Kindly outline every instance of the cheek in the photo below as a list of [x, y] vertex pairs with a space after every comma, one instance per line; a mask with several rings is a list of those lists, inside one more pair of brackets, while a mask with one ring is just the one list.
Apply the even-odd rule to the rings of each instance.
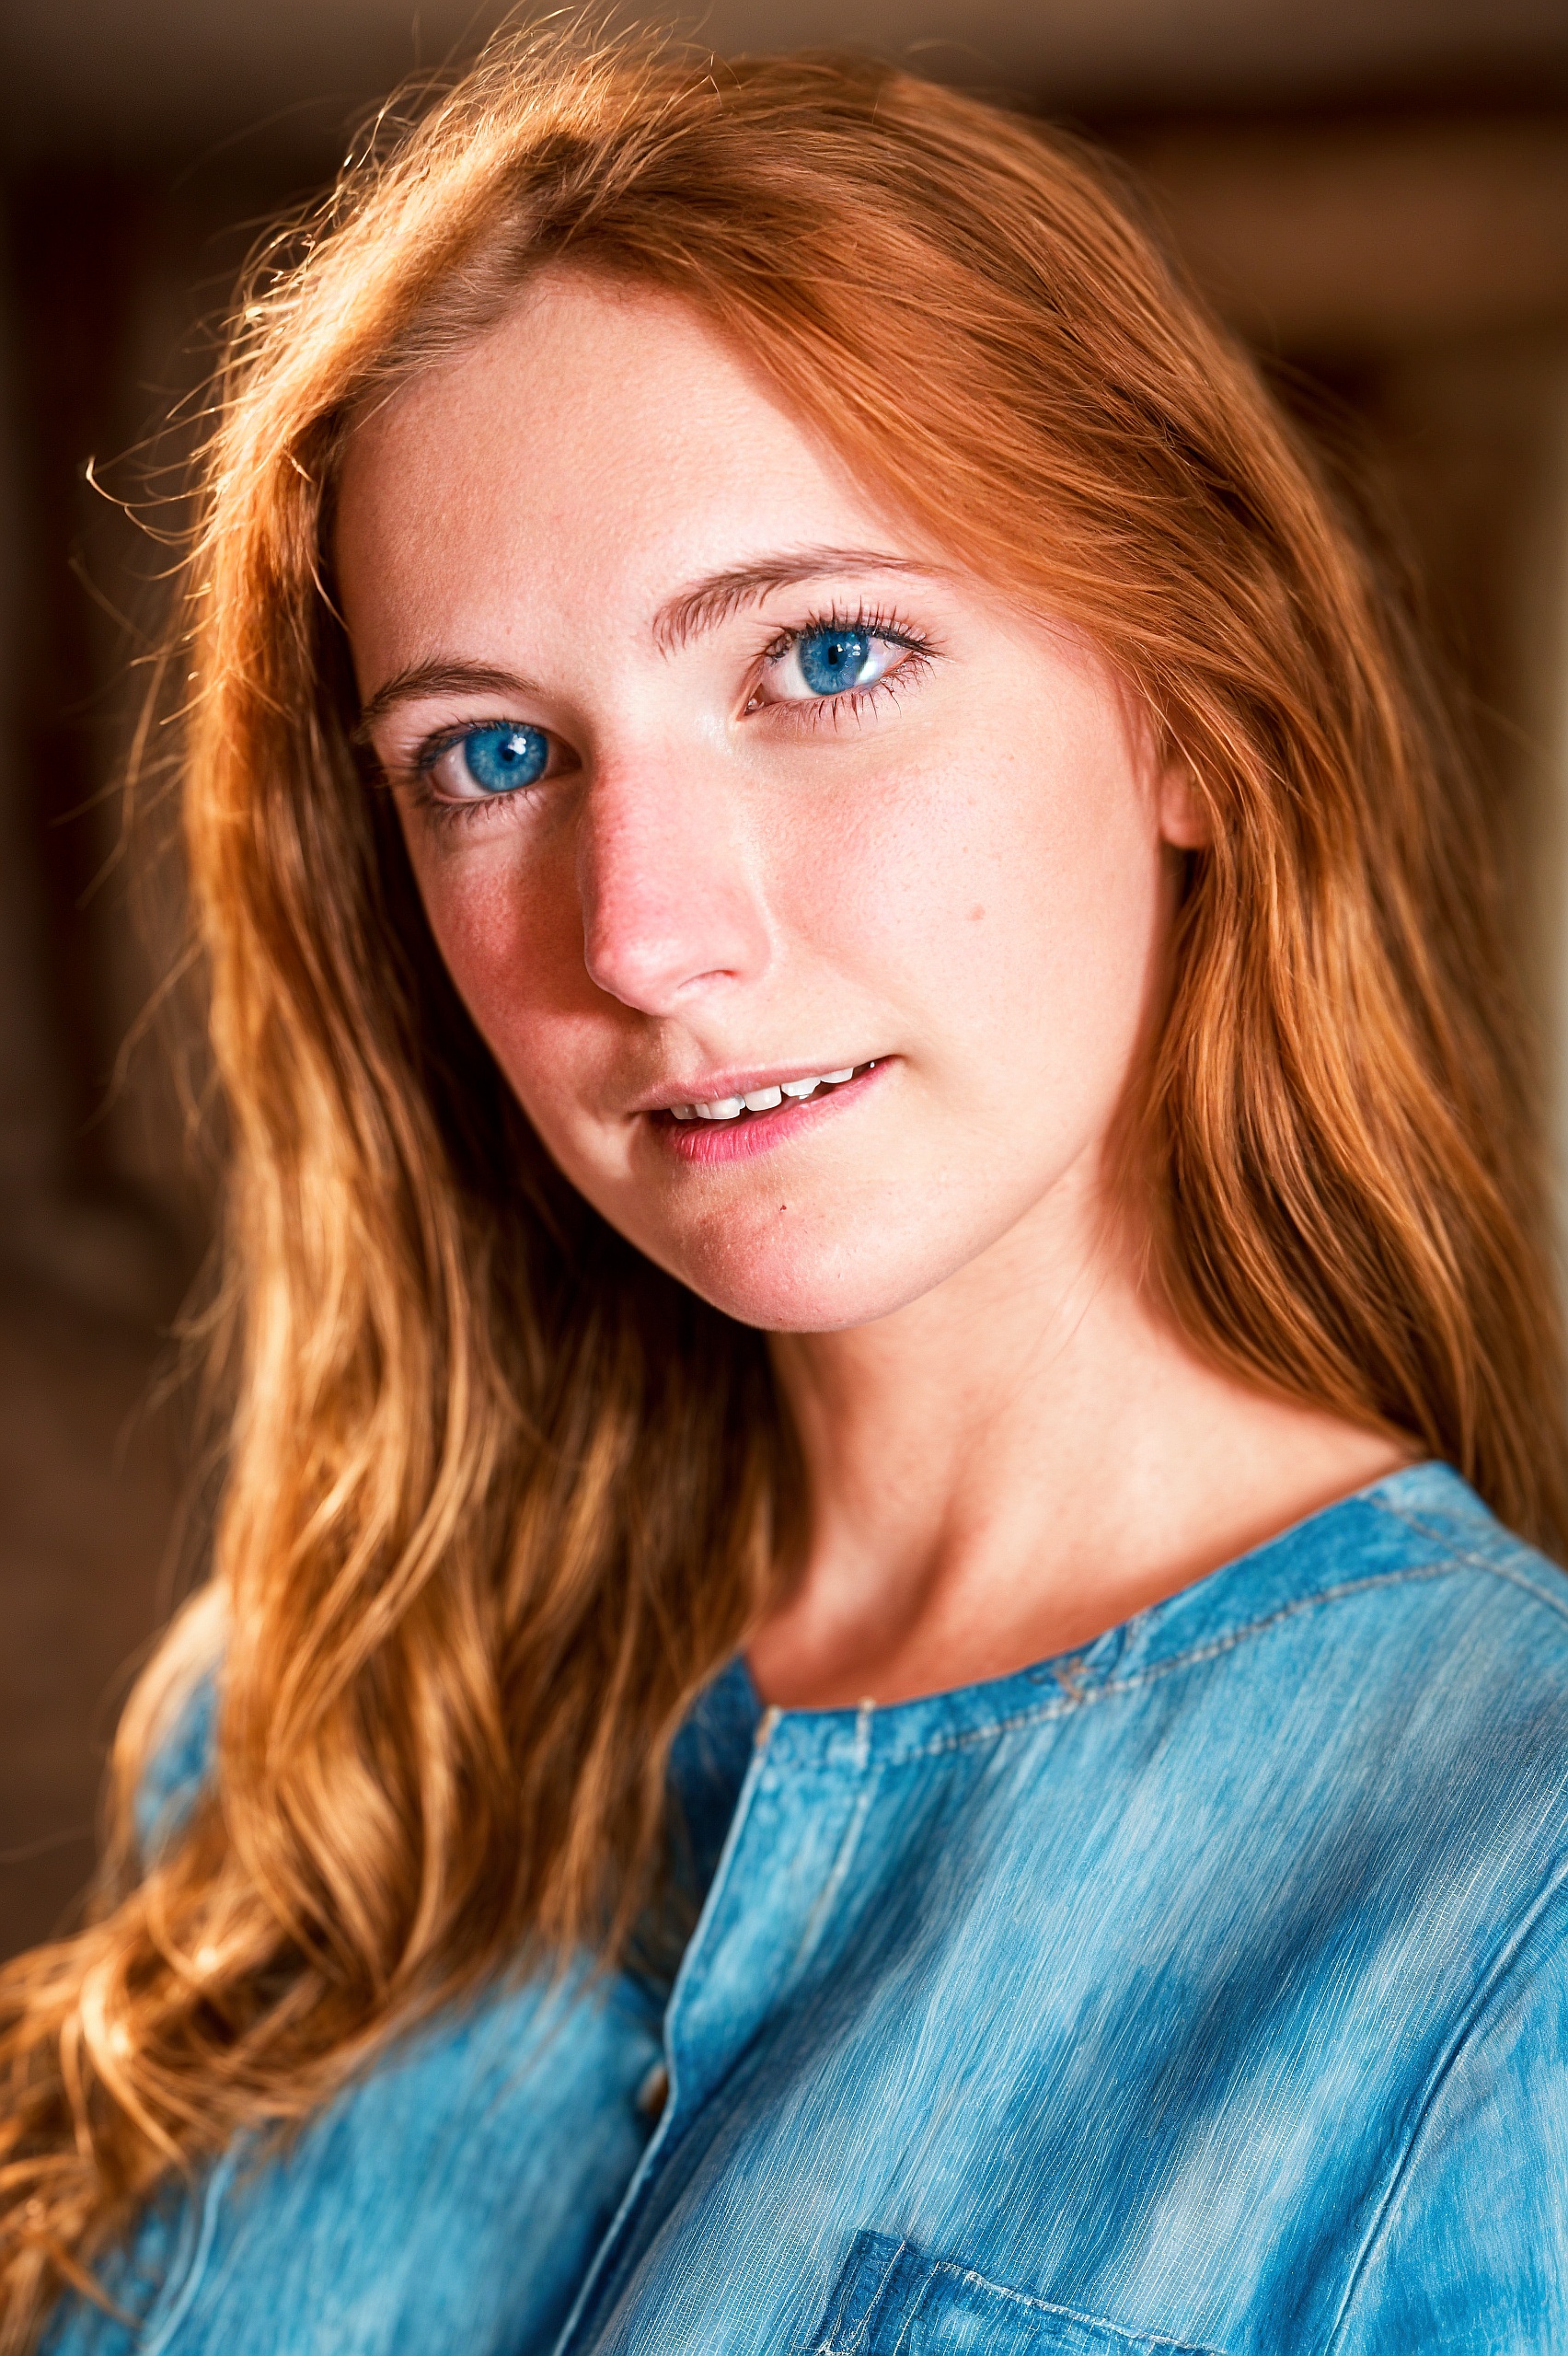
[[1106, 1120], [1120, 1098], [1138, 1039], [1148, 1016], [1164, 927], [1164, 863], [1159, 838], [1139, 800], [1118, 780], [1121, 791], [1089, 791], [1054, 805], [1032, 831], [1020, 828], [1020, 857], [998, 884], [998, 945], [1010, 976], [1015, 1044], [1008, 1052], [1060, 1102], [1075, 1102], [1090, 1118]]
[[409, 829], [409, 850], [418, 886], [437, 948], [467, 1010], [507, 1078], [525, 1103], [539, 1086], [541, 1056], [548, 1068], [553, 1048], [570, 1034], [594, 996], [583, 964], [580, 913], [567, 876], [551, 873], [559, 862], [524, 855], [522, 846], [502, 841], [444, 844], [417, 841]]
[[1059, 1121], [1077, 1106], [1084, 1118], [1109, 1117], [1146, 1019], [1164, 918], [1164, 868], [1155, 825], [1117, 746], [1063, 745], [1046, 757], [1027, 758], [994, 742], [967, 767], [900, 779], [897, 793], [864, 803], [797, 851], [789, 867], [788, 897], [813, 942], [828, 947], [840, 970], [918, 1022], [918, 1059], [972, 1114], [984, 1109], [999, 1132], [1017, 1137], [1030, 1120], [1023, 1095]]

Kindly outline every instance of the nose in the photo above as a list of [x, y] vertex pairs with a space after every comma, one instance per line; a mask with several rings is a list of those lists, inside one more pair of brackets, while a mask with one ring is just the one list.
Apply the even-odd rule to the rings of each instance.
[[585, 800], [577, 848], [586, 965], [596, 987], [648, 1015], [668, 1015], [714, 984], [755, 979], [767, 965], [770, 940], [735, 791], [730, 781], [707, 776], [701, 758], [629, 758], [600, 769]]

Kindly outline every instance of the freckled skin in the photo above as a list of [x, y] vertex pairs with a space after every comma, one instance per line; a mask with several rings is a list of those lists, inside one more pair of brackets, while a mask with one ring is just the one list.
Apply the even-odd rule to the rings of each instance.
[[[976, 1257], [1091, 1163], [1122, 1088], [1150, 993], [1166, 900], [1165, 825], [1190, 826], [1111, 683], [1081, 641], [1027, 624], [976, 584], [951, 576], [836, 580], [834, 594], [911, 617], [939, 651], [908, 690], [837, 728], [791, 732], [740, 707], [748, 661], [771, 629], [808, 620], [823, 595], [793, 588], [674, 653], [653, 643], [648, 619], [671, 587], [762, 552], [823, 545], [928, 556], [905, 529], [879, 514], [703, 329], [672, 305], [554, 284], [469, 356], [406, 393], [358, 434], [343, 483], [339, 562], [362, 684], [438, 652], [525, 672], [543, 692], [503, 711], [451, 700], [398, 715], [388, 763], [432, 723], [514, 718], [559, 733], [582, 765], [528, 810], [442, 831], [405, 806], [409, 847], [435, 934], [466, 1000], [553, 1156], [583, 1193], [649, 1254], [737, 1316], [771, 1327], [823, 1328], [884, 1314]], [[880, 1057], [898, 1061], [856, 1113], [738, 1169], [683, 1169], [627, 1106], [655, 1082], [724, 1068], [829, 1068]], [[778, 1222], [777, 1174], [788, 1167], [790, 1221]]]
[[[468, 1008], [548, 1149], [582, 1194], [650, 1257], [733, 1316], [767, 1329], [809, 1467], [813, 1535], [800, 1585], [748, 1647], [761, 1692], [785, 1703], [892, 1700], [1047, 1657], [1401, 1460], [1397, 1443], [1245, 1388], [1195, 1357], [1150, 1295], [1135, 1221], [1107, 1217], [1107, 1144], [1159, 999], [1178, 853], [1203, 837], [1183, 771], [1158, 763], [1133, 706], [1078, 634], [1024, 616], [880, 510], [696, 317], [667, 297], [547, 273], [491, 335], [379, 410], [352, 437], [339, 502], [338, 571], [359, 681], [367, 702], [417, 665], [461, 664], [512, 676], [508, 687], [428, 687], [373, 725], [435, 939]], [[703, 1163], [648, 1108], [744, 1086], [875, 1061], [882, 1068], [745, 1156]], [[837, 639], [870, 616], [922, 650], [860, 702], [778, 699], [820, 624]], [[659, 628], [661, 608], [707, 576], [823, 549], [841, 552], [819, 579], [772, 588], [686, 634]], [[441, 806], [463, 771], [455, 737], [509, 727], [545, 732], [550, 764], [528, 792]]]

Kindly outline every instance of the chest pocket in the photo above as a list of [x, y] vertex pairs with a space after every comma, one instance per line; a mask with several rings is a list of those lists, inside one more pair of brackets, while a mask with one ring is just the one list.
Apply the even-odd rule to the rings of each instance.
[[856, 2236], [829, 2297], [822, 2322], [799, 2356], [1222, 2356], [1222, 2352], [1159, 2335], [1143, 2335], [991, 2282], [959, 2262], [928, 2258], [906, 2240], [864, 2231]]

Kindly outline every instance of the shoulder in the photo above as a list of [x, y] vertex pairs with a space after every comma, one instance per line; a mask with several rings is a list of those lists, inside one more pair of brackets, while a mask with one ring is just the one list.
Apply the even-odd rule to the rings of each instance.
[[1414, 1682], [1441, 1693], [1447, 1707], [1463, 1710], [1467, 1692], [1491, 1713], [1562, 1712], [1568, 1729], [1568, 1574], [1505, 1527], [1457, 1472], [1435, 1461], [1411, 1467], [1332, 1507], [1262, 1551], [1248, 1599], [1253, 1626], [1298, 1616], [1320, 1623], [1320, 1641], [1340, 1646], [1352, 1630], [1381, 1655], [1380, 1666], [1399, 1689]]
[[1444, 1464], [1428, 1461], [1380, 1481], [1351, 1503], [1360, 1508], [1355, 1531], [1372, 1568], [1415, 1576], [1440, 1574], [1470, 1582], [1503, 1619], [1530, 1625], [1537, 1638], [1568, 1661], [1568, 1575], [1549, 1558], [1508, 1530], [1457, 1472]]
[[1382, 1630], [1408, 1664], [1395, 1685], [1412, 1680], [1447, 1715], [1451, 1732], [1484, 1727], [1488, 1750], [1527, 1742], [1541, 1765], [1568, 1757], [1568, 1576], [1551, 1560], [1507, 1530], [1458, 1475], [1444, 1465], [1429, 1464], [1409, 1469], [1363, 1494], [1345, 1517], [1339, 1561], [1331, 1567], [1337, 1594], [1368, 1630]]
[[1506, 1529], [1452, 1470], [1425, 1464], [1395, 1476], [1352, 1500], [1324, 1572], [1325, 1691], [1347, 1701], [1344, 1738], [1349, 1814], [1378, 1828], [1377, 1869], [1399, 1889], [1430, 1961], [1435, 2017], [1443, 2021], [1427, 2112], [1435, 2129], [1453, 2107], [1495, 2121], [1507, 2083], [1527, 2112], [1544, 2088], [1535, 2127], [1557, 2145], [1552, 2172], [1568, 2184], [1568, 1575]]
[[1193, 1769], [1234, 1795], [1239, 1839], [1273, 1838], [1298, 1875], [1313, 1867], [1316, 1908], [1338, 1920], [1355, 1943], [1376, 1923], [1408, 1953], [1412, 1985], [1457, 2019], [1568, 1860], [1568, 1577], [1507, 1530], [1454, 1472], [1436, 1464], [1403, 1471], [1299, 1524], [1184, 1599], [1117, 1661], [1116, 1680], [1179, 1673], [1167, 1715], [1191, 1714]]
[[1183, 1635], [1189, 1659], [1215, 1664], [1206, 1737], [1234, 1791], [1238, 1875], [1266, 1893], [1268, 1934], [1277, 1939], [1294, 1898], [1302, 1975], [1316, 1971], [1310, 2062], [1325, 2086], [1360, 2089], [1362, 2125], [1324, 2138], [1324, 2165], [1354, 2235], [1332, 2356], [1438, 2348], [1536, 2356], [1568, 2346], [1568, 1576], [1506, 1529], [1451, 1469], [1429, 1463], [1397, 1473], [1286, 1532], [1216, 1582], [1205, 1625], [1194, 1609]]
[[218, 1704], [217, 1674], [215, 1669], [201, 1676], [168, 1712], [148, 1750], [134, 1793], [133, 1816], [137, 1850], [145, 1865], [152, 1864], [179, 1833], [213, 1771]]
[[1443, 1464], [1424, 1464], [1396, 1474], [1321, 1518], [1316, 1561], [1303, 1591], [1325, 1660], [1325, 1680], [1354, 1705], [1361, 1773], [1401, 1780], [1458, 1837], [1471, 1811], [1488, 1825], [1494, 1854], [1510, 1854], [1521, 1900], [1557, 1867], [1568, 1829], [1568, 1575], [1504, 1526], [1460, 1477]]
[[179, 1832], [214, 1772], [222, 1670], [228, 1634], [226, 1599], [215, 1580], [196, 1593], [177, 1614], [132, 1693], [115, 1741], [115, 1775], [121, 1790], [129, 1781], [132, 1822], [137, 1852], [144, 1866], [154, 1864]]
[[1538, 1768], [1568, 1767], [1568, 1575], [1505, 1528], [1451, 1468], [1434, 1462], [1406, 1468], [1309, 1517], [1119, 1631], [1107, 1668], [1111, 1688], [1188, 1668], [1228, 1667], [1221, 1693], [1229, 1709], [1249, 1701], [1292, 1737], [1362, 1753], [1367, 1773], [1390, 1744], [1461, 1772], [1499, 1764], [1523, 1746]]

